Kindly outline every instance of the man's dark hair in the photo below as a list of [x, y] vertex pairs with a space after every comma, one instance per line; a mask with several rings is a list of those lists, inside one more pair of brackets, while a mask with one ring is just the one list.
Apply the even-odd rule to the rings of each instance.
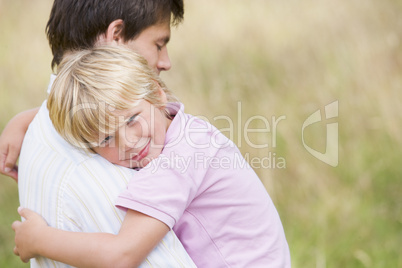
[[61, 62], [64, 52], [70, 50], [93, 48], [98, 36], [105, 33], [110, 23], [118, 19], [122, 19], [124, 23], [124, 27], [121, 35], [124, 41], [132, 40], [148, 27], [164, 21], [172, 13], [172, 25], [176, 25], [182, 21], [184, 13], [184, 7], [183, 0], [55, 0], [51, 12], [49, 20], [46, 27], [46, 31], [50, 46], [53, 54], [52, 69]]

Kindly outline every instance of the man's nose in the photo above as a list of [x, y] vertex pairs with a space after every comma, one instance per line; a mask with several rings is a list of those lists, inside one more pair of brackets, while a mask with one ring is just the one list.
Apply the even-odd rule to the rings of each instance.
[[169, 57], [168, 52], [166, 48], [164, 48], [161, 52], [161, 53], [158, 60], [157, 65], [158, 72], [165, 71], [167, 71], [171, 69], [171, 62]]

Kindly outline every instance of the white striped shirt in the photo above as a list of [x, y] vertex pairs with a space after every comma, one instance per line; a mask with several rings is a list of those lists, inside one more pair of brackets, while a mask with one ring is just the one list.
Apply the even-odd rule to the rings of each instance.
[[[134, 170], [114, 165], [107, 161], [99, 155], [86, 153], [71, 146], [56, 132], [49, 117], [45, 101], [31, 124], [25, 136], [19, 162], [19, 193], [21, 206], [31, 209], [41, 214], [46, 220], [49, 225], [64, 230], [82, 232], [107, 232], [117, 234], [125, 215], [123, 211], [115, 207], [115, 201], [120, 192], [125, 189], [128, 182], [135, 174]], [[173, 231], [169, 231], [162, 241], [151, 253], [140, 267], [196, 267]], [[69, 267], [71, 266], [40, 257], [31, 261], [31, 267]]]

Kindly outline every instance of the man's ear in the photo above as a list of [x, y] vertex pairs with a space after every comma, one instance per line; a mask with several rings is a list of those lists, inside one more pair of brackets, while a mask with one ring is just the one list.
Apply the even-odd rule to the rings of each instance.
[[110, 23], [104, 35], [99, 36], [98, 41], [101, 44], [114, 44], [118, 45], [123, 44], [123, 39], [122, 35], [124, 27], [124, 23], [122, 19], [118, 19]]

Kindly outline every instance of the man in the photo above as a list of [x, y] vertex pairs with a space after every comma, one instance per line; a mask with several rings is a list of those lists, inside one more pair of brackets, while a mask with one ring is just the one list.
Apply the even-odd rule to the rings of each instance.
[[[101, 232], [118, 233], [125, 214], [114, 206], [115, 198], [125, 187], [131, 177], [135, 175], [135, 171], [113, 165], [101, 157], [85, 154], [71, 146], [56, 132], [50, 120], [45, 101], [41, 108], [23, 114], [24, 121], [29, 121], [37, 113], [25, 136], [20, 156], [19, 179], [19, 190], [21, 206], [29, 208], [39, 213], [45, 218], [49, 225], [60, 229], [79, 232]], [[177, 24], [182, 20], [184, 11], [183, 0], [55, 0], [47, 26], [47, 33], [53, 56], [52, 67], [57, 66], [65, 54], [72, 50], [87, 48], [101, 44], [124, 45], [142, 54], [156, 73], [169, 70], [171, 66], [166, 47], [170, 37], [170, 24]], [[167, 267], [194, 267], [193, 263], [173, 232], [169, 231], [165, 237], [161, 235], [154, 241], [163, 241], [147, 257], [148, 251], [142, 251], [140, 258], [144, 261], [142, 266]], [[143, 225], [164, 224], [144, 214], [136, 213], [134, 216], [139, 227], [137, 235], [145, 239], [150, 231]], [[31, 262], [32, 267], [52, 266], [60, 267], [65, 265], [44, 258], [38, 258]]]

